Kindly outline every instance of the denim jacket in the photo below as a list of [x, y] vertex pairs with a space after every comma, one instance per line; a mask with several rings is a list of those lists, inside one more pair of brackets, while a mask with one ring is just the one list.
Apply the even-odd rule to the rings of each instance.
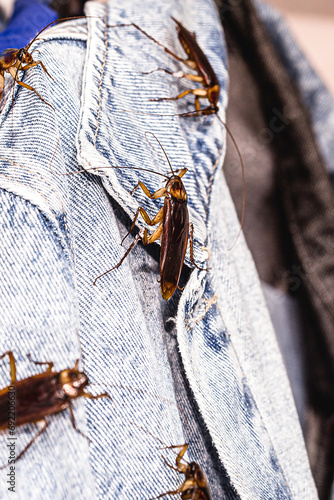
[[[176, 101], [151, 101], [157, 98], [177, 95], [194, 84], [159, 71], [145, 74], [159, 67], [178, 72], [181, 64], [133, 27], [110, 28], [106, 26], [134, 22], [162, 43], [183, 56], [171, 15], [197, 34], [197, 41], [214, 67], [221, 86], [219, 105], [222, 120], [227, 102], [228, 71], [223, 33], [213, 0], [146, 2], [127, 0], [105, 4], [87, 3], [87, 20], [74, 20], [52, 27], [33, 45], [54, 81], [38, 66], [24, 73], [24, 82], [34, 87], [53, 108], [40, 100], [34, 92], [16, 86], [12, 108], [12, 79], [8, 77], [0, 118], [1, 246], [1, 353], [13, 349], [17, 362], [18, 380], [43, 369], [28, 362], [27, 353], [39, 361], [53, 361], [57, 370], [72, 366], [79, 357], [92, 384], [91, 393], [108, 391], [113, 400], [77, 400], [74, 404], [76, 426], [89, 437], [89, 442], [72, 427], [67, 411], [48, 418], [51, 425], [16, 464], [16, 498], [89, 499], [148, 499], [179, 487], [184, 477], [165, 465], [161, 453], [175, 466], [175, 453], [158, 448], [185, 443], [190, 432], [175, 392], [163, 334], [167, 323], [175, 325], [179, 354], [193, 398], [227, 480], [224, 498], [259, 499], [317, 499], [316, 493], [289, 384], [251, 255], [241, 234], [232, 248], [240, 227], [222, 171], [226, 134], [219, 121], [174, 116], [193, 108], [193, 97]], [[153, 243], [152, 250], [139, 244], [121, 266], [92, 284], [96, 277], [119, 262], [125, 251], [120, 244], [140, 204], [152, 218], [162, 206], [163, 199], [150, 200], [140, 189], [130, 194], [140, 179], [153, 192], [164, 185], [159, 176], [149, 172], [108, 166], [147, 168], [164, 174], [170, 170], [158, 145], [150, 135], [145, 141], [145, 131], [154, 133], [163, 146], [174, 169], [188, 168], [183, 180], [187, 191], [190, 220], [194, 226], [194, 259], [205, 271], [193, 267], [187, 250], [185, 265], [192, 271], [183, 291], [176, 291], [175, 310], [160, 297], [156, 251], [160, 242]], [[333, 131], [333, 108], [323, 105], [328, 97], [274, 11], [258, 3], [261, 14], [286, 59], [287, 67], [296, 68], [293, 76], [309, 105], [311, 86], [319, 92], [312, 102], [313, 117], [325, 156], [332, 157], [323, 131], [328, 123]], [[38, 429], [35, 423], [17, 429], [17, 452], [24, 448]], [[5, 469], [0, 471], [0, 499], [10, 498]], [[0, 435], [1, 464], [7, 461], [7, 435]], [[0, 361], [2, 387], [9, 384], [8, 363]], [[200, 462], [201, 451], [191, 444], [186, 459]], [[220, 498], [214, 482], [210, 484], [213, 498]], [[65, 176], [78, 170], [95, 168], [89, 172]], [[139, 217], [137, 227], [146, 226]], [[210, 483], [211, 470], [205, 470]]]

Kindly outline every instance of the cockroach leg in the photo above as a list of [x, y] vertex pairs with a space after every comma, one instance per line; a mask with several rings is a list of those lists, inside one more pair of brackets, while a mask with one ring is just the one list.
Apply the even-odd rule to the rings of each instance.
[[208, 96], [207, 90], [203, 89], [189, 89], [184, 91], [178, 95], [174, 97], [170, 97], [158, 98], [149, 99], [149, 101], [169, 101], [178, 100], [190, 94], [191, 94], [195, 96], [195, 101], [197, 98], [197, 103], [199, 100], [199, 98], [207, 98]]
[[158, 71], [162, 71], [176, 78], [185, 78], [191, 81], [204, 84], [203, 83], [204, 81], [202, 76], [186, 73], [182, 71], [173, 72], [164, 68], [159, 67], [155, 69], [148, 72], [142, 72], [143, 75], [148, 75]]
[[49, 425], [49, 422], [45, 419], [43, 419], [39, 421], [44, 423], [44, 425], [31, 440], [27, 445], [19, 454], [16, 458], [16, 461], [20, 459], [24, 454], [32, 445], [46, 430]]
[[[17, 462], [28, 450], [37, 439], [44, 433], [47, 428], [49, 424], [49, 423], [46, 419], [42, 419], [39, 421], [44, 423], [44, 425], [30, 441], [20, 453], [16, 456], [15, 461]], [[8, 463], [5, 464], [1, 466], [0, 465], [0, 470], [1, 470], [5, 469], [8, 465]]]
[[[29, 68], [33, 67], [37, 65], [40, 65], [44, 71], [49, 77], [50, 78], [51, 78], [54, 83], [55, 81], [54, 79], [47, 70], [42, 61], [39, 60], [34, 63], [30, 65], [28, 65]], [[25, 69], [27, 68], [23, 68], [21, 69]]]
[[144, 245], [147, 245], [152, 243], [161, 237], [162, 229], [163, 229], [162, 222], [155, 231], [148, 237], [148, 233], [146, 228], [144, 231], [144, 233], [142, 239]]
[[155, 225], [160, 223], [157, 229], [149, 236], [146, 228], [142, 231], [140, 231], [125, 253], [121, 259], [116, 265], [99, 276], [94, 280], [93, 285], [95, 285], [98, 279], [119, 267], [132, 250], [136, 245], [141, 238], [144, 245], [150, 244], [160, 238], [162, 232], [163, 206], [159, 211], [151, 220], [147, 213], [142, 207], [139, 207], [137, 211], [130, 230], [123, 239], [121, 243], [122, 244], [127, 236], [130, 234], [134, 227], [137, 218], [140, 213], [145, 221], [148, 225]]
[[[142, 207], [138, 207], [138, 208], [133, 221], [130, 229], [123, 239], [122, 238], [121, 245], [122, 245], [125, 240], [132, 231], [134, 229], [136, 221], [140, 213], [147, 225], [153, 226], [159, 223], [163, 220], [163, 207], [159, 210], [157, 214], [151, 219], [150, 218], [146, 211]], [[143, 242], [145, 237], [145, 236], [143, 236]], [[146, 186], [142, 185], [147, 189]], [[146, 240], [147, 240], [147, 234], [146, 236]], [[145, 243], [143, 244], [147, 244], [149, 243]], [[148, 196], [151, 197], [151, 195]], [[166, 188], [161, 188], [164, 189]], [[152, 197], [154, 196], [153, 194]]]
[[[195, 95], [195, 107], [197, 112], [200, 112], [201, 108], [200, 104], [199, 97]], [[205, 115], [205, 119], [207, 118]]]
[[[40, 56], [41, 54], [41, 52], [37, 49], [33, 49], [31, 52], [31, 56], [34, 52], [38, 52]], [[45, 41], [45, 39], [40, 38], [39, 41]]]
[[[162, 231], [162, 224], [160, 224], [156, 230], [148, 237], [148, 232], [146, 228], [138, 233], [134, 240], [121, 259], [116, 265], [99, 276], [94, 280], [93, 285], [95, 285], [97, 280], [103, 276], [116, 269], [121, 266], [121, 265], [125, 259], [133, 249], [141, 238], [144, 245], [147, 245], [155, 241], [160, 238]], [[153, 223], [153, 221], [159, 214], [161, 211], [161, 219], [163, 215], [163, 210], [161, 209], [157, 215], [150, 221], [152, 226], [158, 222]], [[138, 216], [140, 210], [141, 216], [144, 210], [141, 206], [138, 210], [136, 215]], [[129, 235], [131, 231], [123, 238], [122, 242], [123, 244], [124, 239]], [[147, 213], [145, 212], [146, 216], [148, 217]]]
[[0, 76], [0, 100], [1, 100], [4, 90], [5, 82], [5, 78], [1, 73]]
[[95, 286], [98, 279], [99, 279], [113, 270], [117, 269], [123, 262], [127, 256], [135, 246], [142, 237], [142, 236], [139, 232], [138, 234], [125, 253], [121, 260], [112, 268], [103, 273], [96, 278], [93, 283], [93, 286]]
[[179, 472], [178, 469], [168, 462], [164, 456], [162, 454], [161, 457], [163, 460], [165, 464], [165, 465], [174, 470], [177, 472]]
[[10, 363], [10, 370], [11, 380], [11, 384], [15, 384], [16, 382], [16, 364], [14, 356], [12, 351], [8, 351], [6, 352], [0, 356], [0, 360], [6, 356], [7, 355], [8, 355]]
[[[137, 219], [140, 213], [141, 214], [146, 223], [151, 226], [155, 225], [161, 222], [163, 218], [163, 206], [152, 220], [151, 220], [149, 216], [145, 210], [141, 207], [139, 207], [132, 222], [131, 228], [121, 241], [121, 246], [125, 240], [134, 228]], [[140, 181], [137, 184], [130, 193], [131, 195], [140, 187], [149, 199], [156, 199], [160, 197], [165, 196], [166, 192], [166, 188], [161, 188], [155, 191], [152, 195], [149, 190], [145, 185], [145, 184]]]
[[[37, 61], [32, 62], [34, 63], [29, 63], [24, 66], [20, 67], [17, 68], [22, 71], [26, 71], [26, 70], [34, 67], [38, 65], [40, 65], [44, 71], [53, 81], [53, 82], [55, 81], [54, 79], [49, 73], [41, 60]], [[36, 48], [35, 50], [37, 50]]]
[[54, 365], [54, 363], [52, 362], [47, 362], [49, 361], [44, 362], [38, 361], [33, 360], [29, 352], [27, 356], [29, 360], [29, 361], [35, 364], [36, 365], [48, 365], [48, 369], [47, 367], [46, 372], [51, 372]]
[[194, 90], [188, 89], [179, 94], [178, 96], [172, 97], [154, 98], [148, 100], [151, 101], [158, 102], [161, 101], [169, 101], [178, 100], [190, 94], [194, 94]]
[[139, 181], [138, 183], [133, 189], [130, 193], [132, 195], [140, 186], [148, 198], [152, 199], [156, 199], [160, 197], [165, 196], [166, 192], [166, 188], [161, 188], [157, 190], [153, 193], [151, 194], [149, 190], [145, 185], [143, 182]]
[[177, 77], [181, 77], [179, 76], [178, 76], [180, 72], [174, 72], [170, 70], [168, 70], [164, 68], [159, 67], [155, 69], [147, 72], [141, 72], [142, 75], [149, 75], [155, 73], [153, 72], [161, 71], [166, 73], [170, 75], [170, 76]]
[[178, 453], [176, 460], [176, 463], [177, 469], [175, 469], [180, 471], [180, 468], [182, 468], [182, 472], [184, 472], [186, 468], [185, 464], [180, 464], [180, 463], [183, 458], [188, 448], [188, 443], [186, 443], [182, 445], [172, 445], [164, 448], [167, 449], [178, 449], [182, 450]]
[[161, 222], [163, 218], [163, 207], [159, 210], [157, 214], [151, 219], [150, 218], [145, 210], [141, 207], [139, 207], [137, 211], [137, 214], [139, 211], [144, 220], [148, 225], [153, 226]]
[[99, 399], [103, 397], [107, 397], [107, 398], [111, 399], [110, 395], [107, 393], [102, 393], [98, 395], [93, 395], [89, 393], [84, 392], [82, 395], [82, 397], [85, 397], [89, 399], [96, 400], [94, 399]]
[[22, 87], [26, 88], [34, 92], [40, 99], [54, 110], [53, 106], [44, 99], [36, 90], [36, 89], [31, 86], [28, 85], [19, 80], [17, 76], [17, 72], [14, 67], [12, 67], [8, 69], [8, 70], [11, 75], [16, 82], [16, 83]]
[[71, 422], [74, 429], [83, 437], [90, 443], [92, 441], [77, 427], [73, 411], [73, 408], [71, 402], [69, 402], [68, 407], [70, 415]]
[[200, 466], [195, 462], [188, 463], [184, 458], [184, 455], [189, 447], [187, 443], [183, 445], [176, 445], [163, 448], [166, 449], [180, 449], [175, 461], [176, 467], [167, 462], [167, 460], [162, 455], [165, 465], [179, 473], [184, 474], [185, 478], [184, 482], [180, 486], [177, 490], [170, 490], [155, 497], [149, 500], [155, 500], [168, 495], [175, 495], [179, 494], [183, 500], [212, 500], [211, 492], [205, 475]]

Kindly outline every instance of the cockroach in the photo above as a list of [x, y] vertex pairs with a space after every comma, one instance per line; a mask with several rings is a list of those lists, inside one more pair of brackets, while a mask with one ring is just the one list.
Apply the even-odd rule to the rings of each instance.
[[[148, 500], [155, 500], [168, 495], [181, 495], [182, 500], [212, 500], [211, 490], [205, 474], [199, 464], [193, 461], [189, 463], [184, 457], [189, 445], [189, 444], [166, 446], [162, 440], [151, 432], [135, 422], [127, 420], [132, 424], [146, 433], [158, 441], [163, 445], [163, 449], [180, 450], [176, 457], [175, 461], [176, 467], [167, 462], [167, 461], [163, 455], [162, 458], [167, 466], [185, 476], [184, 482], [175, 490], [170, 490]], [[185, 419], [185, 425], [189, 425], [184, 411], [176, 404], [178, 408], [182, 413]], [[132, 388], [126, 387], [125, 389], [133, 390]], [[164, 397], [163, 400], [168, 401]], [[123, 386], [117, 386], [123, 388]]]
[[[94, 280], [93, 285], [102, 277], [119, 267], [141, 238], [144, 245], [150, 244], [161, 238], [160, 269], [160, 275], [161, 293], [164, 300], [168, 301], [173, 295], [177, 287], [185, 258], [189, 237], [190, 247], [190, 260], [195, 267], [200, 270], [207, 270], [200, 267], [195, 263], [193, 253], [193, 225], [189, 221], [189, 214], [187, 205], [188, 197], [182, 179], [188, 169], [184, 168], [177, 171], [178, 176], [174, 171], [167, 155], [161, 143], [153, 133], [146, 131], [145, 136], [149, 133], [157, 140], [168, 162], [171, 172], [169, 176], [144, 168], [111, 166], [106, 168], [124, 168], [147, 171], [166, 177], [166, 186], [151, 194], [149, 190], [143, 182], [139, 181], [131, 192], [131, 195], [140, 187], [148, 198], [153, 199], [164, 197], [164, 205], [155, 216], [151, 219], [143, 207], [138, 207], [130, 229], [126, 236], [122, 240], [121, 245], [133, 230], [139, 214], [150, 227], [159, 224], [155, 231], [149, 236], [147, 228], [140, 231], [120, 261], [114, 266], [100, 275]], [[72, 175], [93, 170], [98, 170], [98, 168], [89, 168], [65, 174], [54, 173], [58, 175]]]
[[[138, 25], [133, 23], [114, 25], [108, 25], [108, 27], [117, 27], [132, 26], [163, 49], [167, 53], [177, 60], [185, 64], [189, 69], [193, 70], [196, 74], [188, 73], [182, 71], [174, 72], [160, 67], [148, 72], [143, 72], [143, 74], [150, 74], [157, 71], [161, 71], [178, 78], [185, 78], [191, 81], [201, 84], [201, 88], [185, 90], [175, 97], [152, 98], [148, 100], [153, 101], [178, 100], [190, 94], [195, 95], [195, 111], [174, 114], [169, 116], [191, 117], [216, 115], [218, 119], [225, 128], [233, 143], [237, 151], [240, 160], [242, 171], [243, 193], [242, 213], [239, 233], [236, 239], [236, 242], [242, 230], [245, 210], [245, 177], [243, 160], [240, 151], [231, 131], [226, 124], [218, 114], [219, 109], [218, 104], [221, 88], [218, 78], [207, 57], [198, 44], [196, 38], [196, 34], [191, 32], [184, 27], [182, 23], [171, 17], [175, 23], [179, 40], [188, 58], [182, 58], [151, 36]], [[201, 108], [200, 99], [206, 99], [210, 102], [208, 106]], [[155, 115], [155, 113], [142, 113]], [[232, 250], [235, 243], [231, 247]]]
[[25, 71], [35, 66], [40, 65], [48, 76], [54, 81], [50, 74], [49, 74], [42, 61], [34, 61], [33, 57], [28, 51], [29, 47], [35, 39], [33, 39], [26, 47], [19, 49], [5, 49], [0, 56], [0, 100], [4, 91], [5, 79], [5, 72], [8, 72], [19, 85], [32, 91], [46, 104], [54, 109], [52, 105], [45, 100], [37, 91], [36, 89], [23, 82], [18, 79], [18, 71]]
[[[151, 101], [178, 100], [190, 94], [195, 95], [195, 103], [196, 111], [187, 113], [183, 113], [177, 116], [205, 116], [219, 113], [218, 103], [220, 94], [220, 86], [218, 78], [207, 57], [198, 44], [196, 38], [196, 34], [189, 31], [182, 24], [173, 17], [171, 18], [175, 23], [179, 40], [188, 58], [182, 58], [154, 38], [135, 23], [112, 25], [107, 26], [109, 27], [130, 26], [134, 27], [155, 43], [164, 49], [164, 51], [177, 60], [185, 64], [189, 69], [193, 70], [196, 74], [181, 71], [174, 72], [160, 67], [144, 74], [150, 74], [156, 71], [161, 71], [178, 78], [185, 78], [191, 81], [199, 83], [203, 87], [196, 89], [187, 89], [175, 97], [170, 97], [150, 99]], [[201, 109], [200, 100], [204, 98], [209, 100], [209, 105]]]
[[25, 71], [36, 66], [40, 65], [46, 74], [54, 81], [52, 77], [48, 72], [42, 61], [40, 60], [35, 61], [32, 56], [32, 53], [29, 53], [29, 49], [33, 43], [42, 32], [55, 23], [67, 20], [82, 18], [86, 16], [77, 16], [75, 17], [71, 17], [58, 19], [51, 22], [41, 29], [37, 34], [25, 47], [18, 49], [10, 48], [3, 51], [0, 56], [0, 101], [4, 90], [5, 80], [5, 72], [8, 72], [19, 85], [32, 91], [47, 105], [54, 109], [52, 105], [45, 100], [36, 90], [36, 89], [24, 83], [18, 79], [18, 71]]
[[180, 449], [175, 461], [176, 467], [167, 462], [166, 457], [162, 457], [167, 466], [185, 476], [184, 482], [175, 490], [170, 490], [155, 497], [149, 500], [155, 500], [168, 495], [176, 495], [180, 493], [182, 500], [212, 500], [212, 497], [209, 485], [205, 474], [197, 462], [187, 462], [184, 458], [184, 454], [186, 453], [188, 446], [188, 442], [183, 445], [177, 445], [166, 447], [166, 449]]
[[[84, 436], [82, 432], [77, 428], [72, 407], [72, 400], [82, 396], [91, 399], [98, 399], [104, 397], [110, 397], [106, 392], [95, 396], [85, 391], [89, 383], [87, 375], [78, 369], [79, 359], [75, 362], [74, 367], [57, 372], [53, 370], [53, 362], [41, 362], [33, 361], [29, 355], [31, 361], [37, 365], [47, 365], [47, 369], [43, 372], [17, 381], [16, 375], [16, 362], [12, 351], [6, 351], [0, 358], [9, 357], [10, 367], [11, 384], [0, 391], [0, 431], [10, 428], [10, 435], [15, 434], [15, 427], [42, 421], [44, 425], [16, 457], [16, 461], [21, 458], [36, 440], [47, 428], [49, 424], [45, 417], [64, 411], [68, 407], [72, 424], [75, 430]], [[8, 406], [10, 399], [14, 401], [15, 410]], [[0, 469], [4, 468], [9, 464], [4, 464]]]
[[156, 139], [165, 155], [172, 174], [166, 177], [166, 186], [157, 190], [152, 194], [143, 182], [139, 181], [131, 193], [140, 187], [148, 198], [153, 199], [164, 197], [164, 205], [152, 219], [149, 216], [143, 207], [138, 207], [137, 211], [133, 220], [130, 230], [123, 240], [131, 233], [140, 214], [149, 226], [159, 225], [149, 237], [147, 228], [139, 232], [133, 242], [127, 250], [121, 260], [113, 267], [96, 278], [93, 284], [95, 285], [97, 280], [111, 271], [119, 267], [136, 244], [141, 239], [144, 245], [151, 244], [159, 238], [161, 239], [160, 270], [160, 275], [161, 293], [164, 300], [168, 301], [172, 296], [177, 288], [181, 272], [185, 257], [189, 236], [190, 234], [190, 259], [196, 268], [203, 270], [194, 262], [193, 251], [193, 225], [189, 221], [189, 216], [187, 204], [188, 200], [186, 190], [182, 181], [182, 177], [186, 174], [188, 168], [183, 168], [176, 174], [173, 169], [166, 153], [159, 140], [152, 134]]
[[[72, 424], [75, 430], [86, 437], [76, 426], [72, 405], [72, 400], [82, 396], [91, 399], [98, 399], [104, 397], [111, 399], [108, 393], [93, 395], [84, 390], [89, 384], [87, 375], [78, 369], [79, 360], [75, 360], [74, 368], [62, 370], [58, 372], [53, 371], [53, 362], [41, 362], [32, 360], [30, 354], [28, 358], [36, 365], [47, 365], [47, 369], [43, 372], [17, 381], [16, 375], [16, 362], [12, 351], [8, 351], [0, 356], [0, 360], [8, 356], [10, 364], [10, 373], [11, 381], [10, 385], [0, 391], [0, 432], [8, 429], [12, 439], [14, 439], [16, 427], [32, 423], [43, 422], [43, 426], [18, 455], [14, 458], [9, 459], [7, 464], [0, 466], [0, 470], [18, 461], [32, 445], [46, 430], [49, 424], [45, 417], [59, 413], [68, 408]], [[159, 495], [155, 499], [168, 495], [181, 494], [181, 499], [206, 500], [212, 500], [209, 486], [205, 475], [200, 466], [195, 462], [188, 463], [183, 457], [189, 447], [187, 443], [181, 446], [165, 446], [164, 449], [181, 449], [176, 458], [176, 468], [169, 463], [162, 457], [167, 466], [186, 476], [185, 480], [177, 490], [172, 490]], [[164, 445], [163, 441], [137, 423], [127, 419], [130, 423], [156, 439]], [[138, 389], [115, 385], [112, 387], [120, 387], [127, 390], [134, 390], [140, 393], [144, 391]]]

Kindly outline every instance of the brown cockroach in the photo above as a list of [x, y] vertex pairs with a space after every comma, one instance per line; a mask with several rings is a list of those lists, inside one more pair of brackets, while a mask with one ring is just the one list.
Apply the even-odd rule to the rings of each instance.
[[[29, 359], [37, 365], [48, 365], [44, 372], [20, 380], [16, 380], [16, 365], [14, 356], [12, 351], [6, 351], [0, 358], [9, 357], [10, 365], [11, 384], [0, 391], [0, 432], [8, 428], [11, 436], [15, 435], [15, 428], [27, 424], [42, 421], [44, 425], [19, 454], [15, 457], [15, 461], [21, 458], [36, 440], [48, 427], [47, 416], [56, 414], [68, 408], [72, 424], [75, 430], [86, 437], [76, 426], [72, 405], [72, 400], [81, 397], [96, 399], [104, 397], [110, 397], [106, 392], [95, 396], [84, 391], [89, 383], [87, 375], [78, 369], [79, 360], [76, 361], [74, 367], [57, 372], [53, 371], [53, 362], [37, 362]], [[4, 464], [0, 469], [4, 468], [9, 464]]]
[[[141, 238], [144, 245], [150, 244], [161, 238], [160, 275], [161, 293], [164, 300], [168, 301], [172, 296], [177, 288], [185, 257], [189, 237], [190, 247], [190, 260], [195, 267], [200, 270], [207, 270], [200, 267], [195, 263], [193, 253], [193, 225], [189, 221], [189, 214], [187, 204], [188, 200], [186, 190], [181, 178], [186, 174], [188, 168], [183, 168], [175, 172], [161, 143], [153, 133], [146, 131], [145, 136], [149, 133], [157, 140], [168, 162], [171, 172], [170, 176], [148, 169], [125, 166], [124, 167], [110, 166], [104, 168], [123, 168], [148, 171], [166, 178], [166, 186], [151, 194], [149, 190], [143, 182], [139, 181], [131, 192], [131, 195], [140, 187], [148, 198], [153, 199], [164, 197], [164, 204], [155, 216], [151, 219], [143, 207], [138, 207], [130, 229], [126, 236], [122, 240], [121, 244], [132, 231], [140, 214], [149, 226], [159, 225], [149, 237], [147, 228], [140, 231], [120, 261], [114, 266], [100, 275], [94, 280], [93, 285], [102, 277], [119, 267]], [[55, 175], [73, 175], [100, 169], [93, 167], [69, 173]]]
[[45, 100], [36, 90], [36, 89], [24, 83], [18, 79], [18, 71], [26, 71], [31, 68], [40, 65], [46, 74], [54, 81], [52, 77], [48, 72], [42, 61], [35, 61], [29, 51], [32, 44], [42, 32], [55, 23], [67, 20], [83, 18], [86, 16], [77, 16], [75, 17], [61, 18], [51, 22], [41, 29], [33, 39], [24, 47], [19, 49], [9, 48], [3, 51], [0, 56], [0, 101], [4, 90], [5, 80], [5, 72], [8, 72], [19, 85], [32, 91], [47, 105], [54, 109], [52, 105]]
[[[0, 432], [9, 429], [10, 439], [14, 440], [16, 427], [32, 423], [44, 422], [43, 426], [18, 455], [13, 452], [5, 465], [0, 466], [0, 471], [9, 465], [14, 464], [23, 456], [32, 445], [46, 430], [49, 424], [46, 417], [69, 409], [71, 421], [74, 429], [86, 438], [76, 425], [71, 401], [81, 396], [91, 399], [98, 399], [104, 397], [111, 399], [108, 393], [103, 393], [95, 396], [84, 391], [89, 384], [88, 378], [85, 373], [78, 370], [79, 359], [76, 361], [74, 367], [70, 369], [65, 369], [58, 372], [52, 371], [53, 362], [41, 362], [33, 361], [29, 355], [30, 361], [37, 365], [47, 365], [47, 369], [43, 372], [17, 381], [16, 375], [16, 362], [12, 351], [8, 351], [1, 355], [0, 359], [8, 356], [10, 364], [10, 371], [11, 381], [10, 385], [0, 391]], [[185, 480], [177, 489], [166, 492], [153, 498], [157, 499], [169, 494], [173, 495], [180, 494], [182, 499], [205, 500], [212, 500], [209, 486], [205, 475], [200, 466], [195, 462], [188, 463], [183, 457], [189, 447], [187, 443], [183, 445], [164, 446], [164, 449], [181, 449], [176, 458], [176, 468], [169, 463], [162, 457], [167, 466], [186, 476]], [[130, 423], [156, 439], [164, 445], [163, 441], [137, 423], [127, 419]], [[118, 387], [122, 389], [144, 393], [139, 389], [110, 384], [114, 387]], [[168, 399], [162, 398], [163, 400], [172, 403]], [[186, 416], [184, 414], [185, 421], [188, 426]], [[173, 402], [183, 412], [177, 404]]]
[[8, 72], [19, 85], [32, 91], [45, 103], [54, 109], [52, 105], [45, 100], [36, 90], [35, 88], [24, 83], [18, 79], [18, 71], [25, 71], [35, 66], [40, 65], [49, 77], [54, 81], [42, 62], [43, 61], [34, 61], [33, 56], [27, 51], [34, 40], [25, 47], [20, 49], [5, 49], [0, 56], [0, 100], [4, 91], [5, 79], [4, 72]]
[[149, 237], [147, 228], [139, 232], [133, 242], [127, 250], [121, 260], [113, 267], [96, 278], [93, 284], [95, 285], [97, 280], [111, 271], [119, 267], [137, 243], [140, 238], [145, 246], [161, 238], [160, 267], [160, 275], [161, 293], [164, 300], [168, 301], [172, 296], [177, 288], [186, 253], [189, 235], [190, 235], [190, 259], [194, 266], [201, 270], [206, 270], [201, 268], [194, 262], [193, 251], [193, 225], [189, 221], [189, 214], [187, 204], [188, 198], [182, 179], [188, 168], [181, 169], [177, 176], [173, 169], [166, 153], [159, 140], [152, 134], [156, 139], [165, 155], [171, 170], [171, 176], [166, 176], [160, 173], [166, 178], [166, 186], [157, 190], [152, 195], [143, 182], [139, 181], [131, 193], [140, 187], [148, 198], [153, 199], [164, 197], [164, 205], [152, 219], [149, 216], [143, 207], [138, 208], [131, 226], [130, 230], [123, 240], [129, 235], [134, 228], [139, 213], [150, 227], [159, 224], [155, 231]]
[[[209, 484], [205, 474], [199, 464], [193, 461], [189, 463], [184, 457], [189, 445], [189, 443], [178, 445], [167, 446], [161, 439], [137, 423], [127, 419], [130, 423], [146, 433], [158, 441], [163, 445], [163, 449], [168, 449], [172, 450], [179, 449], [179, 453], [174, 452], [176, 455], [175, 463], [176, 467], [167, 462], [164, 456], [162, 456], [163, 460], [168, 467], [185, 476], [184, 482], [175, 490], [170, 490], [148, 500], [156, 500], [168, 495], [181, 495], [182, 500], [212, 500], [212, 496]], [[163, 398], [163, 400], [171, 403], [176, 404], [177, 408], [182, 412], [186, 426], [189, 426], [186, 415], [180, 406], [176, 403]], [[121, 386], [115, 386], [128, 390], [134, 390], [132, 388]], [[144, 391], [138, 390], [142, 393]]]
[[175, 461], [176, 467], [167, 462], [166, 457], [162, 457], [167, 466], [185, 476], [184, 482], [175, 490], [170, 490], [155, 497], [149, 500], [156, 500], [168, 495], [176, 495], [180, 493], [182, 500], [212, 500], [212, 497], [209, 485], [205, 474], [200, 466], [195, 462], [187, 462], [184, 458], [184, 454], [186, 453], [188, 446], [188, 442], [183, 445], [177, 445], [165, 447], [165, 449], [180, 449]]
[[[240, 160], [242, 171], [243, 192], [242, 213], [239, 232], [235, 242], [236, 242], [241, 232], [243, 226], [245, 207], [245, 177], [243, 160], [240, 151], [231, 131], [227, 125], [218, 114], [219, 109], [218, 104], [220, 93], [220, 84], [218, 78], [207, 57], [198, 44], [196, 38], [196, 34], [189, 31], [182, 24], [173, 17], [171, 18], [176, 24], [176, 28], [179, 40], [188, 58], [182, 58], [151, 36], [138, 25], [133, 23], [114, 25], [108, 25], [108, 27], [117, 27], [132, 26], [162, 48], [167, 53], [177, 60], [185, 64], [190, 69], [197, 73], [196, 74], [186, 73], [182, 71], [174, 72], [160, 67], [148, 72], [142, 74], [150, 74], [156, 71], [161, 71], [178, 78], [184, 78], [202, 84], [201, 88], [185, 90], [175, 97], [154, 98], [149, 101], [178, 100], [190, 94], [195, 95], [195, 104], [196, 110], [188, 112], [175, 114], [169, 116], [191, 117], [216, 115], [218, 119], [225, 128], [235, 147]], [[208, 106], [201, 108], [200, 99], [206, 99], [210, 102]], [[144, 114], [157, 115], [156, 113], [142, 113]], [[235, 243], [229, 248], [232, 249]]]
[[[205, 116], [215, 114], [219, 111], [218, 104], [220, 93], [220, 86], [218, 78], [207, 57], [198, 44], [196, 38], [196, 34], [189, 31], [182, 24], [173, 17], [171, 18], [176, 24], [176, 28], [179, 40], [188, 58], [182, 58], [154, 38], [136, 24], [132, 23], [115, 25], [108, 25], [108, 27], [133, 26], [151, 40], [164, 49], [164, 51], [177, 60], [185, 64], [190, 69], [197, 73], [196, 74], [183, 72], [184, 71], [174, 72], [160, 67], [152, 71], [142, 74], [150, 74], [156, 71], [163, 71], [168, 74], [178, 78], [185, 78], [191, 81], [199, 83], [203, 87], [196, 89], [188, 89], [182, 92], [177, 97], [171, 97], [150, 99], [151, 101], [178, 100], [190, 94], [195, 95], [195, 103], [196, 111], [187, 113], [182, 113], [177, 116]], [[202, 109], [199, 100], [204, 98], [209, 101], [209, 105]]]

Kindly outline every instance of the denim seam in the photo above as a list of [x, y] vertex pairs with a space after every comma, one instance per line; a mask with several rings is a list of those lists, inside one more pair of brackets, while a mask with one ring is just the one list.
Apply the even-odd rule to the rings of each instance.
[[[96, 130], [94, 136], [94, 145], [96, 146], [97, 137], [100, 129], [100, 119], [102, 103], [102, 91], [103, 77], [104, 75], [106, 62], [108, 45], [107, 28], [107, 12], [106, 12], [103, 19], [104, 19], [105, 24], [104, 35], [104, 43], [105, 47], [102, 65], [101, 68], [100, 78], [98, 90], [99, 97], [98, 100], [98, 111], [96, 121]], [[106, 9], [107, 11], [107, 6]]]

